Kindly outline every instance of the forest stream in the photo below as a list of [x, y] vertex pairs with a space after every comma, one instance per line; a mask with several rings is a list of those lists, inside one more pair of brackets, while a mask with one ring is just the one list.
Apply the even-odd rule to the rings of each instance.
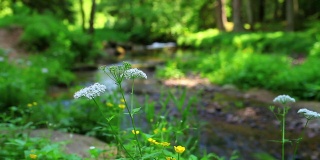
[[[280, 159], [281, 155], [281, 144], [271, 140], [279, 140], [281, 135], [280, 129], [280, 125], [273, 114], [268, 108], [271, 105], [275, 105], [272, 101], [277, 95], [268, 91], [254, 88], [246, 91], [241, 91], [232, 85], [219, 86], [211, 84], [207, 80], [195, 75], [190, 75], [185, 78], [161, 80], [155, 78], [155, 68], [161, 66], [164, 62], [164, 58], [160, 57], [167, 57], [168, 53], [153, 53], [146, 56], [132, 56], [128, 55], [118, 60], [120, 64], [121, 61], [127, 61], [133, 64], [133, 67], [143, 70], [148, 75], [148, 80], [135, 81], [135, 95], [139, 101], [143, 103], [146, 93], [152, 101], [158, 102], [161, 94], [159, 88], [167, 89], [171, 89], [178, 95], [181, 88], [186, 89], [188, 97], [196, 96], [198, 100], [196, 104], [191, 107], [196, 107], [198, 116], [201, 120], [201, 124], [199, 128], [195, 128], [201, 133], [199, 146], [201, 150], [206, 150], [208, 153], [213, 152], [228, 159], [235, 152], [239, 153], [240, 159], [244, 160], [271, 159], [270, 155], [276, 159]], [[319, 131], [320, 125], [319, 120], [314, 120], [309, 123], [303, 140], [300, 144], [298, 155], [295, 159], [308, 160], [316, 160], [320, 158], [320, 144], [314, 142], [320, 142]], [[298, 109], [303, 108], [313, 109], [317, 111], [320, 105], [320, 102], [307, 102], [298, 100], [297, 103], [292, 104], [286, 122], [288, 138], [298, 138], [306, 121], [307, 120], [297, 113]], [[108, 86], [112, 86], [113, 82], [103, 73], [97, 70], [91, 71], [78, 71], [76, 72], [80, 85], [87, 85], [93, 83], [97, 80], [102, 83], [108, 83]], [[288, 157], [292, 156], [294, 144], [287, 143], [287, 149]], [[174, 108], [170, 114], [175, 116], [176, 112]], [[143, 120], [138, 120], [137, 123], [141, 124]], [[127, 88], [127, 92], [130, 93], [130, 88]], [[173, 56], [170, 52], [168, 56]], [[105, 62], [100, 62], [101, 66]]]

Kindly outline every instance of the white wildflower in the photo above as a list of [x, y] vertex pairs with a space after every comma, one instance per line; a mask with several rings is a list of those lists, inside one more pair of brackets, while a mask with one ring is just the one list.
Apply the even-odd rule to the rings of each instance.
[[95, 147], [94, 146], [90, 146], [90, 150], [95, 149]]
[[41, 71], [43, 73], [48, 73], [49, 72], [48, 68], [42, 68]]
[[89, 99], [93, 99], [95, 97], [100, 96], [100, 94], [104, 93], [106, 91], [107, 87], [104, 85], [97, 83], [94, 84], [88, 87], [82, 89], [74, 94], [74, 98], [87, 97]]
[[125, 79], [129, 79], [142, 78], [147, 79], [147, 75], [142, 71], [136, 68], [132, 68], [134, 69], [129, 69], [124, 72], [124, 75]]
[[273, 102], [277, 102], [280, 103], [285, 104], [289, 102], [295, 102], [295, 99], [290, 97], [291, 96], [285, 95], [280, 95], [276, 97], [273, 101]]
[[310, 119], [316, 118], [320, 118], [320, 114], [316, 112], [308, 110], [309, 109], [304, 108], [303, 109], [299, 109], [297, 113], [301, 113], [304, 114], [305, 118]]

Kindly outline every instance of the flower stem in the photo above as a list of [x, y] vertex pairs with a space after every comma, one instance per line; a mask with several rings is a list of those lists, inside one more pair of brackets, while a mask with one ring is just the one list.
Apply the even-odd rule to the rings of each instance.
[[285, 158], [285, 119], [286, 113], [286, 109], [284, 106], [283, 110], [282, 119], [282, 160], [286, 159]]
[[308, 123], [310, 119], [307, 119], [307, 121], [303, 129], [303, 130], [300, 135], [299, 138], [298, 138], [296, 143], [297, 143], [294, 150], [293, 159], [294, 160], [296, 155], [299, 144], [302, 139], [306, 129]]
[[130, 158], [134, 160], [134, 159], [124, 146], [117, 134], [116, 135], [115, 131], [109, 121], [108, 121], [106, 116], [99, 105], [98, 104], [94, 98], [92, 98], [95, 103], [97, 106], [99, 110], [103, 116], [105, 120], [106, 120], [108, 125], [113, 133], [112, 133], [114, 137], [118, 142], [120, 145], [128, 155]]
[[178, 152], [178, 160], [180, 159], [180, 154]]
[[[132, 126], [135, 132], [137, 131], [135, 126], [134, 121], [133, 114], [132, 114], [130, 109], [129, 108], [126, 100], [124, 95], [124, 91], [122, 87], [121, 82], [118, 86], [120, 90], [122, 97], [125, 103], [126, 108], [129, 114], [131, 120]], [[139, 141], [137, 135], [138, 134], [134, 134], [135, 139], [136, 139], [139, 151], [141, 158], [143, 157], [142, 154], [142, 153]], [[133, 96], [133, 93], [132, 94]]]
[[131, 95], [131, 108], [130, 106], [132, 112], [133, 108], [133, 98], [134, 84], [134, 78], [132, 81]]

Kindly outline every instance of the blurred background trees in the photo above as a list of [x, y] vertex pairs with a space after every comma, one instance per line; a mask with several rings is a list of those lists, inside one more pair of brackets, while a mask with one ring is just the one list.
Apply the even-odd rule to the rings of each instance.
[[74, 25], [81, 26], [84, 31], [86, 27], [89, 33], [93, 33], [94, 25], [99, 29], [110, 29], [124, 33], [128, 36], [128, 40], [138, 43], [149, 43], [153, 41], [174, 41], [178, 35], [184, 34], [188, 32], [195, 32], [211, 28], [217, 28], [221, 31], [232, 31], [239, 32], [247, 30], [248, 31], [297, 31], [305, 29], [311, 23], [319, 20], [319, 0], [310, 0], [306, 1], [300, 0], [274, 0], [270, 1], [264, 0], [191, 0], [187, 1], [181, 0], [165, 0], [161, 1], [141, 0], [110, 0], [106, 1], [98, 0], [87, 1], [79, 0], [53, 0], [49, 3], [41, 0], [2, 0], [0, 3], [0, 16], [26, 14], [30, 15], [35, 14], [50, 14], [59, 19]]
[[[20, 31], [18, 47], [23, 49], [27, 53], [31, 55], [42, 55], [52, 61], [56, 60], [58, 64], [52, 64], [59, 67], [56, 73], [73, 70], [77, 64], [93, 65], [102, 56], [109, 56], [105, 48], [112, 48], [123, 52], [137, 44], [142, 46], [156, 42], [176, 42], [179, 47], [188, 47], [200, 49], [215, 50], [217, 53], [222, 50], [231, 50], [232, 54], [237, 51], [254, 53], [283, 54], [295, 58], [293, 61], [301, 61], [308, 56], [315, 57], [320, 57], [319, 33], [320, 23], [319, 0], [187, 0], [105, 0], [52, 0], [48, 1], [40, 0], [0, 0], [0, 28], [9, 30], [10, 32]], [[71, 76], [62, 77], [52, 75], [52, 83], [61, 83], [65, 85], [71, 83]], [[310, 74], [309, 82], [306, 86], [315, 93], [308, 97], [313, 98], [315, 94], [320, 95], [319, 89], [314, 89], [314, 74]], [[10, 51], [0, 49], [0, 53], [6, 53]], [[304, 86], [297, 81], [296, 87]], [[270, 89], [270, 85], [266, 83], [264, 87]], [[253, 83], [250, 87], [264, 84], [257, 84]]]

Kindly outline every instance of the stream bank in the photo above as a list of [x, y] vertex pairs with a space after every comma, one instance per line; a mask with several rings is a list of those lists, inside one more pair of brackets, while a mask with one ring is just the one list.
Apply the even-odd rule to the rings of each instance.
[[[220, 156], [230, 157], [233, 151], [238, 151], [240, 155], [240, 160], [249, 160], [268, 159], [268, 154], [278, 160], [281, 155], [281, 144], [270, 141], [280, 139], [280, 125], [272, 113], [268, 108], [271, 105], [276, 105], [271, 102], [277, 95], [268, 91], [254, 88], [247, 91], [242, 91], [231, 85], [220, 86], [212, 84], [207, 80], [196, 75], [189, 75], [185, 78], [175, 79], [160, 80], [155, 77], [155, 68], [164, 63], [166, 56], [153, 53], [150, 59], [146, 56], [136, 57], [128, 55], [128, 57], [117, 60], [120, 61], [129, 61], [133, 66], [142, 70], [147, 74], [148, 80], [135, 81], [135, 94], [140, 101], [144, 102], [146, 93], [150, 97], [152, 101], [160, 102], [160, 92], [159, 88], [168, 89], [173, 89], [183, 88], [187, 90], [187, 96], [190, 97], [196, 95], [199, 100], [195, 106], [197, 110], [198, 116], [203, 124], [199, 129], [202, 135], [200, 141], [199, 148], [215, 153]], [[299, 150], [297, 159], [309, 160], [315, 160], [320, 159], [320, 155], [318, 152], [320, 145], [316, 143], [320, 141], [319, 134], [320, 120], [314, 120], [309, 123], [304, 139], [301, 143]], [[293, 103], [289, 111], [286, 123], [287, 129], [287, 134], [289, 138], [297, 138], [302, 130], [306, 120], [296, 112], [301, 108], [307, 108], [319, 112], [320, 102], [309, 102], [297, 100], [297, 103]], [[98, 71], [90, 71], [84, 72], [80, 71], [77, 75], [81, 85], [86, 85], [95, 82], [97, 77], [101, 83], [111, 82]], [[293, 146], [288, 144], [287, 148], [288, 158], [292, 155]], [[131, 88], [125, 88], [128, 94]], [[100, 65], [106, 65], [101, 62]]]

